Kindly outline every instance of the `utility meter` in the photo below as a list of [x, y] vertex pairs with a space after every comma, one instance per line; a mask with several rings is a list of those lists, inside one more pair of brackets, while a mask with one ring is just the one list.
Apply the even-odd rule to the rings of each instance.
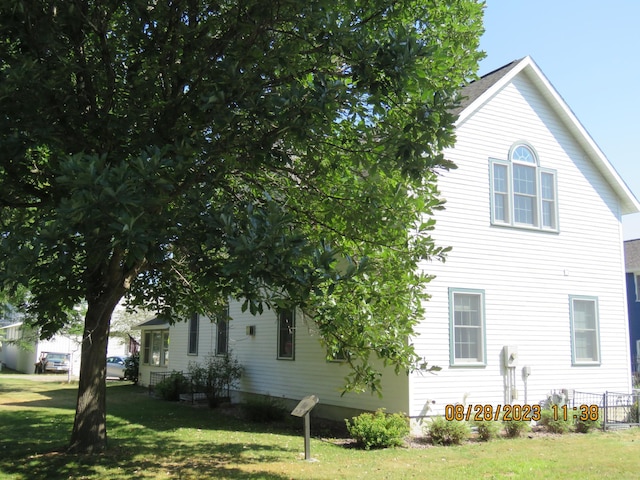
[[516, 346], [504, 346], [503, 350], [504, 360], [504, 364], [506, 368], [516, 367], [518, 355]]

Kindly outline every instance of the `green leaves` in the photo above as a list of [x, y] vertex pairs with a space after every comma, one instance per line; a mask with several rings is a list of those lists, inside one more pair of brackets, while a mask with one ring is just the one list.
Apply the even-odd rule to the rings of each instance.
[[434, 170], [453, 167], [441, 154], [454, 140], [452, 114], [458, 88], [474, 75], [477, 66], [482, 4], [473, 0], [425, 1], [283, 1], [275, 4], [258, 0], [211, 2], [88, 2], [0, 5], [0, 236], [0, 287], [22, 286], [32, 293], [31, 311], [51, 333], [67, 322], [69, 308], [81, 301], [126, 296], [131, 304], [147, 306], [174, 320], [193, 310], [212, 311], [228, 296], [246, 299], [245, 308], [253, 314], [275, 306], [299, 305], [315, 320], [329, 351], [347, 350], [354, 370], [348, 381], [351, 388], [377, 388], [376, 357], [402, 370], [410, 369], [415, 357], [408, 341], [422, 314], [426, 276], [416, 273], [417, 263], [426, 258], [444, 258], [447, 249], [436, 245], [430, 212], [441, 207]]

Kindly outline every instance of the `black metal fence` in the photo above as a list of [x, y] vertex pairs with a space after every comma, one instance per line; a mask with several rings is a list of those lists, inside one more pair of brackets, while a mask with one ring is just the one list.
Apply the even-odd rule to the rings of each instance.
[[172, 372], [168, 372], [162, 371], [164, 372], [150, 372], [150, 380], [148, 386], [150, 394], [151, 392], [152, 394], [154, 390], [156, 385], [161, 382], [172, 374]]
[[624, 428], [630, 426], [640, 426], [640, 390], [634, 390], [633, 393], [626, 393], [606, 392], [601, 394], [573, 391], [571, 396], [567, 400], [567, 405], [579, 413], [583, 405], [588, 408], [593, 405], [599, 406], [599, 419], [601, 420], [603, 429], [607, 429]]
[[[148, 387], [149, 395], [153, 395], [155, 391], [155, 387], [161, 382], [172, 375], [176, 374], [181, 375], [186, 379], [189, 386], [186, 392], [180, 393], [180, 400], [193, 403], [208, 400], [207, 394], [202, 391], [202, 386], [195, 383], [188, 372], [187, 373], [176, 371], [164, 372], [150, 372], [150, 379]], [[216, 392], [220, 399], [226, 399], [230, 398], [230, 385], [226, 384], [219, 390]]]

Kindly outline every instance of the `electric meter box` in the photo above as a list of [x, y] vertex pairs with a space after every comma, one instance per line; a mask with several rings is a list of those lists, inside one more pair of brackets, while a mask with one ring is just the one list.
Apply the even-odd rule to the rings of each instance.
[[516, 366], [518, 357], [517, 346], [504, 346], [503, 351], [503, 358], [505, 367], [510, 368]]

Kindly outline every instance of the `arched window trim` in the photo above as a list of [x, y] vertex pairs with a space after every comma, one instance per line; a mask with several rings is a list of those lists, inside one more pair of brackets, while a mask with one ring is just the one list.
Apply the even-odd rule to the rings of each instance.
[[[535, 164], [536, 166], [540, 166], [539, 159], [538, 155], [534, 147], [526, 142], [520, 141], [512, 145], [509, 151], [509, 159], [513, 162], [527, 164]], [[522, 148], [527, 150], [531, 155], [533, 159], [533, 162], [529, 162], [525, 161], [515, 158], [517, 150]]]

